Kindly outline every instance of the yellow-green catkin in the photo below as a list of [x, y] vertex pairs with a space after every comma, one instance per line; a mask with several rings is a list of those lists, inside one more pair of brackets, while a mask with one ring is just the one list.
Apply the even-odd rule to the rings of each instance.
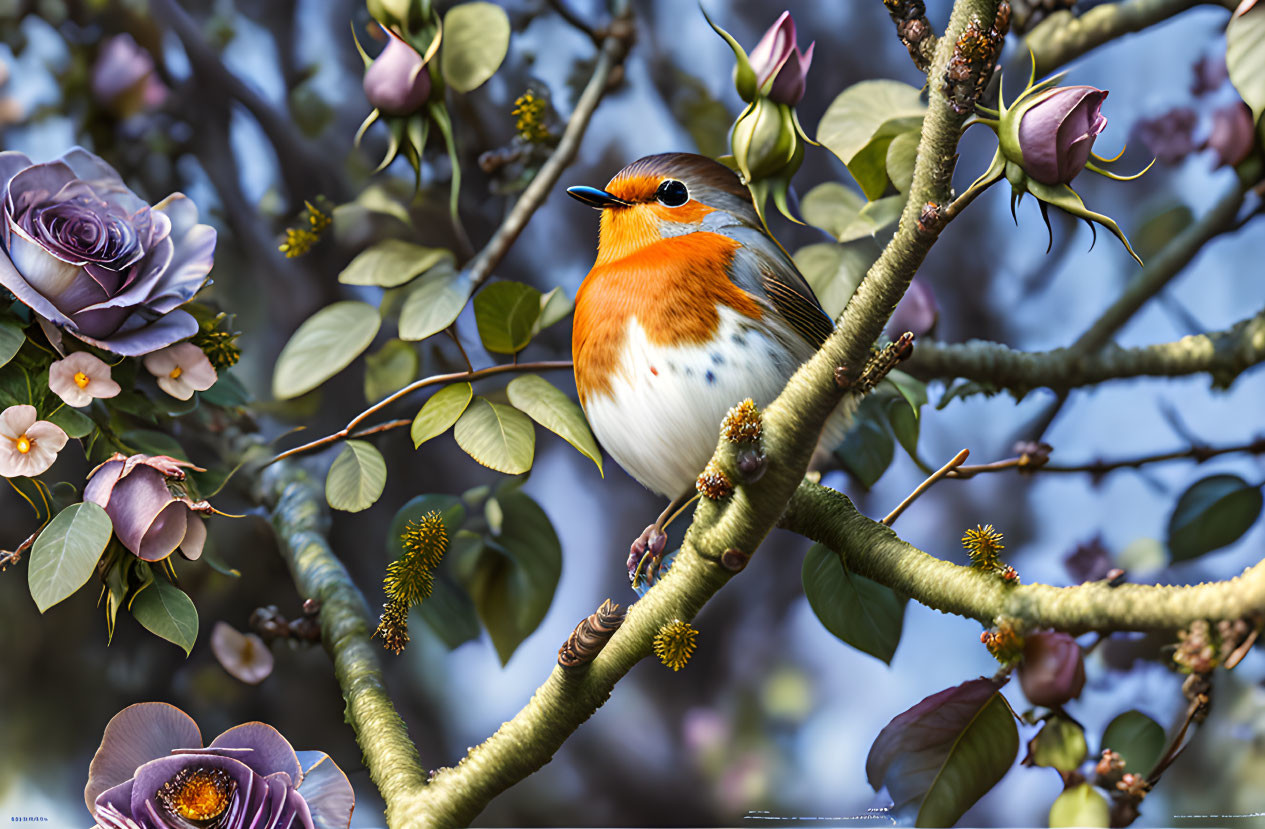
[[679, 619], [675, 619], [663, 626], [655, 636], [653, 646], [656, 657], [666, 666], [675, 671], [679, 670], [687, 664], [697, 644], [698, 632], [692, 625]]

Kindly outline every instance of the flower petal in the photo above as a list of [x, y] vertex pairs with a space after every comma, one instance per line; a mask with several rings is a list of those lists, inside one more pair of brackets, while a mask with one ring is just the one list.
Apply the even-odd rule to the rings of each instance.
[[102, 464], [91, 471], [84, 489], [83, 497], [84, 501], [93, 502], [104, 508], [108, 505], [112, 491], [114, 487], [124, 472], [124, 462], [119, 455], [119, 459], [112, 459]]
[[14, 225], [9, 243], [9, 256], [14, 266], [28, 284], [42, 296], [52, 301], [60, 299], [75, 283], [77, 278], [84, 276], [82, 265], [66, 262], [55, 256], [33, 239], [20, 227]]
[[21, 302], [29, 307], [38, 315], [62, 326], [73, 326], [72, 321], [66, 316], [47, 298], [26, 281], [21, 272], [8, 256], [0, 255], [0, 285], [13, 294]]
[[139, 547], [135, 552], [142, 559], [148, 561], [162, 561], [177, 550], [187, 531], [187, 524], [190, 512], [183, 502], [175, 501], [164, 508], [146, 530]]
[[[148, 354], [195, 335], [199, 328], [196, 319], [190, 314], [181, 310], [175, 310], [155, 321], [132, 326], [131, 320], [113, 334], [97, 338], [76, 331], [72, 326], [68, 331], [85, 342], [123, 356], [140, 356]], [[2, 270], [0, 266], [0, 284], [3, 283]], [[132, 319], [141, 320], [136, 314]]]
[[156, 827], [167, 827], [169, 823], [161, 820], [162, 812], [155, 797], [159, 789], [183, 769], [218, 769], [227, 772], [238, 785], [230, 810], [238, 816], [237, 820], [225, 821], [226, 825], [236, 827], [249, 827], [254, 825], [252, 819], [259, 811], [258, 806], [262, 800], [261, 792], [268, 790], [265, 782], [246, 765], [232, 758], [204, 753], [181, 753], [150, 761], [137, 769], [132, 793], [131, 810], [133, 815], [147, 815]]
[[81, 147], [74, 147], [59, 160], [72, 170], [75, 176], [90, 184], [98, 196], [125, 209], [130, 214], [149, 206], [131, 191], [113, 167], [99, 157]]
[[29, 429], [37, 421], [37, 413], [34, 406], [23, 404], [7, 407], [0, 415], [0, 436], [7, 438], [14, 442]]
[[355, 804], [354, 790], [347, 777], [335, 762], [325, 752], [313, 751], [297, 752], [305, 772], [298, 790], [308, 805], [314, 829], [348, 829]]
[[186, 528], [184, 520], [189, 509], [173, 498], [161, 473], [147, 466], [137, 466], [114, 485], [105, 509], [112, 520], [115, 532], [122, 543], [134, 554], [151, 561], [160, 560], [174, 551], [184, 537]]
[[253, 685], [260, 683], [271, 674], [275, 664], [273, 655], [265, 642], [256, 633], [243, 634], [225, 622], [219, 620], [212, 630], [211, 647], [216, 658], [225, 671], [235, 678], [245, 683]]
[[153, 759], [167, 755], [174, 748], [200, 746], [202, 741], [197, 725], [187, 714], [170, 704], [158, 702], [133, 704], [114, 716], [106, 726], [101, 743], [90, 765], [88, 782], [85, 788], [85, 801], [90, 811], [98, 796], [132, 778], [139, 767]]
[[302, 770], [296, 753], [289, 742], [273, 727], [261, 722], [248, 722], [228, 729], [213, 740], [209, 748], [250, 748], [255, 751], [250, 755], [238, 758], [260, 774], [267, 775], [283, 770], [294, 781], [302, 780]]
[[68, 436], [62, 428], [48, 421], [37, 421], [25, 431], [32, 444], [32, 451], [36, 450], [51, 451], [55, 456], [68, 442]]
[[207, 534], [205, 522], [201, 517], [195, 514], [190, 514], [187, 519], [186, 534], [180, 545], [180, 551], [185, 558], [191, 561], [197, 560], [201, 555], [203, 551]]

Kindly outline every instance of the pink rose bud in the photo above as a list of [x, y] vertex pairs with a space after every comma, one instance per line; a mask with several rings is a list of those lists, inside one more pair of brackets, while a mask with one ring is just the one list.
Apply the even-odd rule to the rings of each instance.
[[157, 78], [152, 56], [138, 45], [130, 34], [119, 34], [105, 41], [101, 46], [91, 72], [91, 88], [94, 97], [100, 105], [112, 110], [122, 119], [140, 112], [156, 108], [165, 101], [168, 91], [164, 84]]
[[426, 103], [431, 91], [431, 80], [422, 56], [412, 46], [390, 29], [384, 29], [388, 37], [387, 45], [366, 70], [363, 79], [363, 88], [369, 103], [386, 115], [397, 116], [408, 116], [416, 112]]
[[1134, 124], [1133, 136], [1144, 145], [1156, 159], [1166, 164], [1178, 164], [1196, 149], [1194, 134], [1198, 121], [1198, 114], [1190, 107], [1177, 107], [1155, 117], [1141, 119]]
[[1210, 134], [1205, 143], [1205, 148], [1214, 150], [1218, 159], [1216, 167], [1225, 166], [1235, 167], [1248, 157], [1255, 145], [1255, 132], [1251, 112], [1247, 105], [1240, 101], [1218, 109], [1212, 113], [1212, 125]]
[[921, 337], [933, 329], [938, 319], [939, 308], [931, 288], [922, 280], [914, 278], [906, 292], [898, 304], [887, 326], [888, 335], [895, 338], [906, 332], [911, 332], [917, 337]]
[[1108, 120], [1099, 112], [1108, 92], [1088, 86], [1058, 87], [1038, 95], [1009, 111], [1007, 116], [1020, 118], [1017, 133], [1020, 158], [1016, 159], [1031, 178], [1042, 183], [1053, 185], [1069, 183], [1082, 171], [1089, 160], [1095, 139], [1105, 128]]
[[794, 106], [803, 98], [805, 91], [805, 78], [811, 64], [815, 42], [802, 54], [797, 46], [795, 24], [788, 11], [783, 13], [774, 24], [769, 28], [749, 55], [750, 64], [756, 75], [758, 89], [763, 89], [770, 78], [775, 78], [766, 96], [776, 103], [783, 103]]
[[1067, 634], [1058, 632], [1042, 632], [1026, 636], [1022, 661], [1018, 669], [1021, 686], [1026, 698], [1035, 705], [1050, 707], [1059, 706], [1080, 694], [1085, 683], [1085, 674], [1081, 650], [1074, 638]]

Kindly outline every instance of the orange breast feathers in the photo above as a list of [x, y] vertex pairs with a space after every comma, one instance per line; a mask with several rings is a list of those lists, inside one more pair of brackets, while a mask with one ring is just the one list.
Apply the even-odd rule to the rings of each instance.
[[714, 337], [720, 321], [719, 306], [726, 306], [749, 318], [760, 319], [763, 313], [762, 306], [730, 280], [729, 268], [739, 243], [725, 236], [708, 232], [699, 232], [661, 239], [613, 261], [600, 257], [577, 293], [573, 322], [573, 357], [577, 388], [582, 404], [591, 394], [609, 394], [613, 372], [618, 368], [630, 317], [635, 317], [644, 329], [649, 343], [662, 346], [703, 345]]

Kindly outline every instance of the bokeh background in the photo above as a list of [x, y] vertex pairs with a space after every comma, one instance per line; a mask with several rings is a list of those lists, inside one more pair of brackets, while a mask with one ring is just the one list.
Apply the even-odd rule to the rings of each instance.
[[[367, 33], [365, 6], [348, 0], [153, 0], [0, 0], [0, 144], [45, 161], [80, 143], [107, 158], [151, 202], [177, 189], [190, 194], [220, 231], [213, 298], [237, 315], [245, 356], [238, 372], [257, 394], [260, 428], [277, 435], [299, 422], [323, 434], [363, 407], [361, 368], [346, 371], [303, 411], [267, 404], [272, 363], [288, 335], [314, 309], [350, 292], [335, 275], [380, 227], [345, 226], [303, 258], [284, 259], [276, 244], [310, 197], [347, 201], [372, 183], [406, 195], [413, 174], [404, 161], [371, 178], [386, 137], [375, 127], [357, 152], [351, 138], [367, 111], [348, 23]], [[909, 604], [903, 639], [890, 667], [835, 640], [814, 618], [799, 584], [804, 540], [775, 532], [752, 562], [699, 616], [700, 651], [680, 674], [645, 660], [546, 768], [493, 802], [476, 825], [761, 825], [760, 816], [837, 816], [839, 826], [885, 802], [864, 781], [865, 752], [884, 723], [925, 696], [997, 667], [979, 641], [979, 624]], [[217, 619], [245, 630], [252, 609], [273, 603], [292, 618], [301, 604], [262, 516], [239, 491], [221, 506], [249, 517], [213, 521], [212, 544], [243, 576], [237, 580], [197, 567], [184, 579], [201, 612], [201, 638], [190, 659], [122, 617], [112, 645], [90, 589], [40, 616], [28, 595], [22, 566], [0, 575], [0, 819], [43, 814], [55, 827], [86, 824], [81, 792], [88, 764], [107, 719], [129, 703], [158, 698], [188, 710], [209, 737], [242, 720], [271, 722], [297, 747], [327, 750], [350, 776], [359, 796], [353, 826], [383, 826], [381, 805], [347, 726], [327, 656], [319, 648], [276, 645], [276, 671], [257, 688], [241, 684], [221, 670], [205, 641]], [[564, 546], [563, 575], [547, 618], [503, 668], [486, 636], [450, 651], [414, 617], [413, 642], [401, 658], [384, 654], [390, 688], [428, 767], [449, 765], [515, 713], [552, 668], [559, 643], [604, 597], [629, 602], [623, 551], [662, 505], [609, 462], [605, 479], [568, 445], [542, 432], [527, 489], [551, 517]], [[963, 528], [989, 522], [1006, 532], [1007, 554], [1026, 582], [1070, 583], [1062, 559], [1095, 537], [1137, 581], [1183, 582], [1228, 577], [1260, 559], [1265, 532], [1259, 525], [1228, 549], [1168, 568], [1159, 542], [1178, 493], [1212, 470], [1262, 479], [1260, 459], [1229, 455], [1199, 467], [1183, 461], [1105, 477], [1003, 474], [942, 483], [899, 520], [898, 531], [916, 546], [959, 562]], [[920, 271], [940, 304], [939, 339], [988, 338], [1031, 350], [1065, 345], [1087, 328], [1136, 268], [1106, 234], [1091, 252], [1085, 227], [1055, 216], [1053, 252], [1031, 200], [1011, 223], [1007, 194], [998, 187], [952, 225]], [[620, 85], [602, 104], [563, 183], [601, 185], [627, 162], [654, 151], [716, 149], [740, 104], [730, 81], [732, 55], [691, 2], [636, 2], [637, 41]], [[1215, 393], [1206, 378], [1117, 382], [1074, 393], [1046, 436], [1063, 464], [1184, 447], [1192, 435], [1218, 445], [1261, 433], [1265, 378], [1258, 370]], [[540, 0], [508, 0], [515, 33], [506, 63], [489, 84], [457, 100], [454, 111], [465, 173], [462, 213], [475, 246], [487, 239], [513, 198], [475, 162], [513, 137], [513, 100], [529, 87], [547, 96], [564, 119], [591, 65], [593, 44]], [[1145, 805], [1138, 825], [1209, 825], [1188, 815], [1265, 809], [1265, 659], [1257, 648], [1231, 675], [1219, 674], [1212, 716]], [[834, 96], [852, 82], [881, 76], [921, 84], [879, 1], [709, 0], [707, 10], [748, 48], [785, 7], [817, 50], [800, 116], [810, 133]], [[1223, 52], [1224, 9], [1203, 8], [1094, 52], [1072, 68], [1071, 81], [1110, 89], [1098, 151], [1114, 154], [1139, 120], [1188, 102], [1202, 117], [1222, 98], [1191, 98], [1192, 64]], [[1258, 222], [1216, 240], [1118, 335], [1122, 345], [1146, 344], [1228, 326], [1265, 304], [1261, 263], [1265, 226]], [[370, 511], [336, 517], [332, 542], [373, 604], [378, 604], [387, 520], [409, 497], [496, 482], [445, 437], [416, 450], [399, 431], [379, 441], [392, 471], [385, 496]], [[1106, 721], [1132, 707], [1170, 725], [1183, 707], [1179, 676], [1152, 660], [1159, 643], [1126, 637], [1094, 652], [1086, 692], [1068, 710], [1085, 725], [1092, 751]], [[1182, 203], [1198, 215], [1231, 186], [1233, 173], [1198, 153], [1125, 186], [1087, 175], [1079, 184], [1088, 205], [1114, 216], [1147, 254], [1147, 218]], [[574, 293], [593, 260], [597, 218], [558, 187], [497, 271], [498, 276]], [[977, 461], [1000, 459], [1053, 396], [1039, 389], [1023, 399], [978, 396], [923, 410], [922, 455], [937, 465], [967, 446]], [[125, 119], [93, 97], [93, 67], [107, 38], [126, 31], [155, 56], [161, 101]], [[962, 820], [965, 825], [1042, 825], [1061, 784], [1054, 770], [1016, 768]], [[440, 152], [423, 167], [424, 196], [413, 212], [423, 243], [453, 245], [445, 219], [448, 165]], [[837, 471], [826, 478], [880, 517], [923, 478], [908, 457], [901, 455], [870, 493]], [[796, 187], [850, 178], [828, 152], [810, 149]], [[992, 151], [984, 130], [963, 142], [959, 187], [983, 170]], [[525, 357], [545, 359], [569, 356], [569, 324], [545, 331]], [[0, 493], [0, 545], [20, 541], [19, 501]], [[790, 249], [823, 239], [816, 231], [779, 220], [775, 229]], [[422, 371], [446, 366], [455, 354], [448, 343], [427, 347]], [[476, 365], [483, 361], [468, 308], [458, 327]], [[601, 2], [567, 0], [586, 21], [605, 20]], [[1131, 170], [1150, 156], [1132, 145], [1120, 163]], [[929, 0], [929, 17], [941, 27], [950, 3]], [[1027, 707], [1017, 686], [1004, 692], [1018, 711]]]

